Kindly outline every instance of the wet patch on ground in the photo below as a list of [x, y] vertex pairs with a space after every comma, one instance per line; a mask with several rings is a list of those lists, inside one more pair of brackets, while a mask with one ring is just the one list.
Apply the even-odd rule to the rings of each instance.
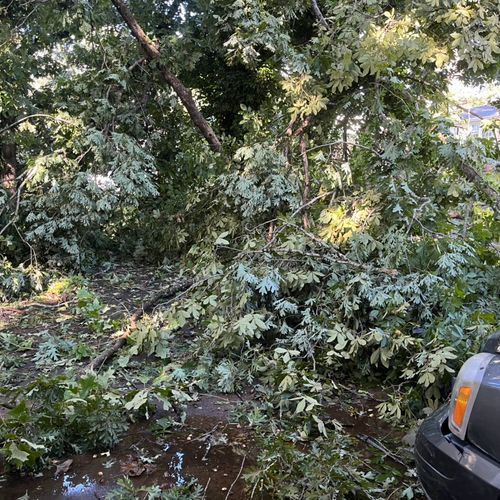
[[[156, 484], [165, 488], [187, 484], [193, 477], [203, 487], [206, 497], [214, 500], [230, 498], [237, 499], [246, 498], [242, 474], [245, 468], [254, 464], [257, 451], [254, 446], [254, 437], [252, 429], [229, 421], [231, 413], [237, 406], [240, 400], [237, 396], [205, 395], [188, 407], [188, 415], [184, 428], [160, 437], [152, 432], [147, 422], [134, 424], [116, 448], [103, 453], [77, 455], [65, 457], [43, 472], [42, 476], [12, 476], [0, 482], [0, 498], [16, 499], [28, 493], [30, 500], [41, 500], [74, 498], [83, 499], [103, 499], [109, 491], [113, 489], [119, 479], [125, 476], [130, 477], [136, 487]], [[57, 464], [62, 464], [71, 459], [70, 466], [56, 477]]]

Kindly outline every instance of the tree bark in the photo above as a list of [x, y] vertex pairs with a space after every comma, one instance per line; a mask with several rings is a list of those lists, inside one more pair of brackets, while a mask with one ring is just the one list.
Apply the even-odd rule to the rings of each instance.
[[274, 220], [269, 223], [268, 230], [266, 235], [266, 239], [267, 243], [268, 243], [272, 242], [274, 238], [275, 226], [275, 222]]
[[[185, 107], [193, 123], [208, 142], [214, 151], [219, 152], [222, 150], [221, 142], [199, 109], [195, 101], [189, 88], [186, 87], [179, 78], [170, 71], [164, 64], [160, 64], [159, 68], [164, 81], [171, 86]], [[151, 40], [138, 23], [128, 7], [122, 0], [111, 0], [122, 18], [129, 28], [132, 34], [139, 43], [148, 60], [152, 61], [160, 58], [161, 53], [157, 45]]]
[[[303, 165], [304, 186], [303, 189], [303, 205], [307, 206], [309, 200], [310, 194], [310, 174], [308, 157], [307, 152], [307, 142], [303, 133], [300, 138], [300, 149]], [[307, 207], [303, 212], [303, 223], [304, 229], [308, 230], [310, 226], [309, 216]]]
[[13, 191], [15, 194], [17, 187], [17, 181], [16, 181], [18, 173], [17, 152], [16, 143], [1, 143], [0, 174], [0, 185], [6, 189]]
[[318, 5], [317, 0], [312, 0], [312, 9], [314, 13], [315, 16], [320, 24], [327, 29], [329, 29], [329, 26], [320, 9]]

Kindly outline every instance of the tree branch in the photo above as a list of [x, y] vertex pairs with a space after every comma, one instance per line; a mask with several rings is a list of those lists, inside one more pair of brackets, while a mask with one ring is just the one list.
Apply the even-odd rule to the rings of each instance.
[[493, 202], [495, 210], [500, 213], [500, 197], [499, 193], [486, 182], [483, 178], [475, 169], [468, 165], [462, 162], [459, 166], [460, 170], [468, 181], [473, 183], [477, 188]]
[[309, 230], [310, 224], [308, 212], [307, 205], [309, 201], [310, 191], [310, 186], [311, 182], [310, 177], [309, 163], [307, 151], [307, 141], [303, 133], [300, 137], [300, 151], [302, 159], [303, 165], [304, 184], [303, 189], [303, 207], [305, 207], [303, 210], [303, 221], [304, 229]]
[[312, 147], [306, 151], [309, 152], [326, 147], [329, 147], [337, 145], [344, 145], [361, 148], [370, 152], [377, 156], [384, 161], [389, 161], [383, 158], [382, 154], [371, 148], [367, 146], [357, 143], [350, 141], [338, 140], [333, 142], [323, 144]]
[[140, 307], [136, 309], [129, 319], [129, 324], [127, 328], [119, 332], [115, 336], [116, 340], [111, 346], [98, 356], [89, 364], [88, 369], [99, 369], [120, 349], [126, 344], [127, 339], [137, 327], [137, 322], [142, 318], [144, 314], [152, 311], [159, 302], [166, 298], [171, 300], [194, 285], [193, 280], [187, 279], [183, 281], [176, 282], [166, 289], [161, 290], [155, 294], [146, 302]]
[[318, 5], [317, 0], [312, 0], [312, 9], [313, 11], [315, 16], [320, 24], [327, 29], [329, 29], [329, 26]]
[[33, 118], [44, 117], [52, 120], [57, 121], [68, 124], [72, 124], [73, 122], [49, 114], [41, 113], [37, 113], [35, 114], [29, 115], [21, 118], [7, 126], [1, 129], [0, 130], [0, 135], [16, 127], [24, 122], [29, 120]]
[[[222, 151], [222, 146], [220, 141], [214, 131], [198, 108], [190, 89], [185, 86], [180, 79], [169, 70], [163, 63], [159, 65], [160, 72], [165, 82], [170, 85], [181, 101], [186, 109], [193, 123], [208, 142], [213, 150], [217, 152]], [[148, 60], [152, 61], [160, 59], [161, 53], [158, 47], [147, 35], [137, 21], [126, 4], [121, 0], [111, 0], [122, 18], [129, 28], [132, 34], [139, 43]]]

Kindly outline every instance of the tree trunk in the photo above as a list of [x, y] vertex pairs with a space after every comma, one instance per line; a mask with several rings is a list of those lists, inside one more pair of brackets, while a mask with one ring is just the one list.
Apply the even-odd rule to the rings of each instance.
[[[222, 150], [221, 142], [203, 115], [198, 108], [190, 90], [183, 84], [179, 78], [175, 75], [162, 63], [159, 68], [164, 81], [171, 86], [185, 107], [193, 123], [208, 142], [213, 150], [217, 152]], [[161, 54], [159, 49], [148, 36], [136, 20], [126, 4], [121, 0], [111, 0], [133, 35], [138, 41], [142, 49], [149, 61], [159, 59]]]

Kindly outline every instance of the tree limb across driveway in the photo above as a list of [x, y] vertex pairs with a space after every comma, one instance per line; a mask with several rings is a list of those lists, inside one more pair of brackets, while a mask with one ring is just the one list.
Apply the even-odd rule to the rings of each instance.
[[175, 282], [170, 286], [161, 290], [148, 299], [142, 306], [136, 309], [130, 317], [128, 327], [115, 335], [116, 340], [103, 352], [98, 356], [89, 364], [88, 369], [99, 369], [120, 349], [126, 344], [127, 339], [130, 335], [137, 327], [137, 322], [147, 313], [151, 311], [161, 300], [174, 298], [181, 293], [187, 290], [193, 285], [193, 280], [186, 279]]

